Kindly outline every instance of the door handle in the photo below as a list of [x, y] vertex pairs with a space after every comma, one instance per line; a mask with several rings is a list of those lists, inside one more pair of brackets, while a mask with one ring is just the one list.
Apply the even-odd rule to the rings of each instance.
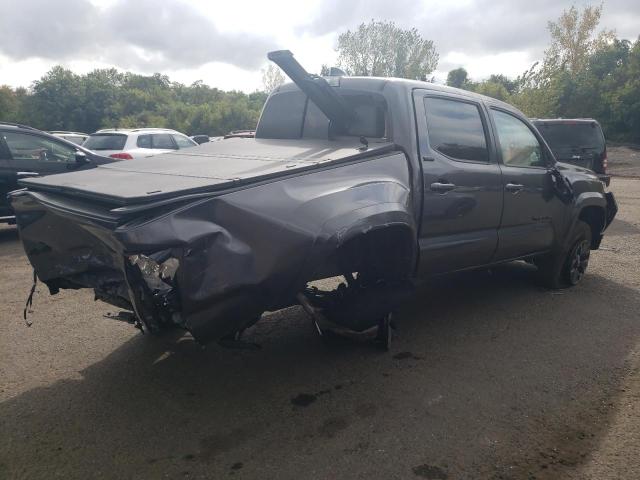
[[435, 182], [430, 185], [430, 189], [433, 191], [441, 193], [446, 193], [456, 188], [456, 185], [451, 183], [447, 183]]
[[520, 191], [524, 189], [524, 185], [520, 184], [508, 183], [505, 186], [505, 190], [506, 190], [514, 194], [516, 194], [520, 192]]

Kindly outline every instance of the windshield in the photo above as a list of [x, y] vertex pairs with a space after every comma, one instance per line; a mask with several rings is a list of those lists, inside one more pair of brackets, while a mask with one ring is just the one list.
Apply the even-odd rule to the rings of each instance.
[[127, 136], [123, 134], [91, 134], [82, 146], [90, 150], [121, 150], [124, 148], [127, 138]]
[[355, 116], [345, 131], [337, 131], [326, 116], [322, 112], [303, 92], [295, 90], [273, 94], [269, 99], [263, 110], [256, 132], [256, 138], [298, 139], [303, 138], [326, 139], [336, 136], [362, 136], [374, 138], [384, 138], [388, 136], [386, 125], [386, 104], [381, 94], [349, 90], [342, 90], [338, 92]]
[[536, 126], [547, 142], [552, 150], [573, 148], [571, 149], [604, 149], [604, 139], [600, 128], [596, 122], [589, 123], [536, 123]]

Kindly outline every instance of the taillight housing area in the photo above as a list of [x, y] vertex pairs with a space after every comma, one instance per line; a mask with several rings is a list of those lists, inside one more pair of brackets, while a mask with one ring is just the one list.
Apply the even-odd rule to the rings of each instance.
[[123, 153], [125, 152], [121, 153], [116, 153], [109, 155], [112, 158], [124, 160], [130, 160], [134, 158], [128, 153]]

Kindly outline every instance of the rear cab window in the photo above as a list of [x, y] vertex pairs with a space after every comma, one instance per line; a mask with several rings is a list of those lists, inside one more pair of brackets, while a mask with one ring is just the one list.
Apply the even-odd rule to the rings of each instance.
[[376, 138], [388, 138], [389, 134], [387, 126], [387, 112], [386, 103], [383, 96], [377, 93], [345, 89], [338, 89], [338, 93], [354, 113], [355, 117], [346, 131], [336, 131], [331, 123], [318, 107], [302, 92], [298, 90], [288, 91], [272, 94], [267, 102], [262, 113], [256, 132], [256, 138], [292, 139], [308, 138], [313, 139], [325, 139], [341, 136], [350, 136]]
[[123, 150], [127, 140], [127, 135], [123, 134], [103, 133], [97, 133], [89, 136], [89, 137], [83, 145], [87, 149], [96, 151], [105, 150]]

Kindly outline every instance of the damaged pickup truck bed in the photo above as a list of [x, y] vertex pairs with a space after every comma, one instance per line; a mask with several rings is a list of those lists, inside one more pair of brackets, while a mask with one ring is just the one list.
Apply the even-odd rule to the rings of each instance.
[[[585, 272], [591, 248], [595, 250], [616, 212], [615, 199], [589, 170], [557, 163], [542, 137], [521, 113], [505, 103], [463, 91], [421, 82], [394, 79], [333, 77], [326, 79], [308, 75], [286, 50], [269, 55], [295, 81], [272, 92], [263, 110], [254, 138], [229, 139], [151, 158], [114, 163], [89, 170], [26, 180], [11, 197], [24, 247], [39, 279], [55, 294], [61, 289], [93, 288], [96, 298], [133, 312], [139, 326], [153, 332], [177, 326], [189, 330], [197, 341], [204, 343], [232, 335], [255, 323], [263, 312], [301, 303], [316, 320], [359, 332], [383, 326], [418, 277], [480, 267], [517, 259], [531, 259], [552, 288], [576, 284]], [[311, 281], [342, 275], [344, 282], [327, 292], [309, 286]]]

